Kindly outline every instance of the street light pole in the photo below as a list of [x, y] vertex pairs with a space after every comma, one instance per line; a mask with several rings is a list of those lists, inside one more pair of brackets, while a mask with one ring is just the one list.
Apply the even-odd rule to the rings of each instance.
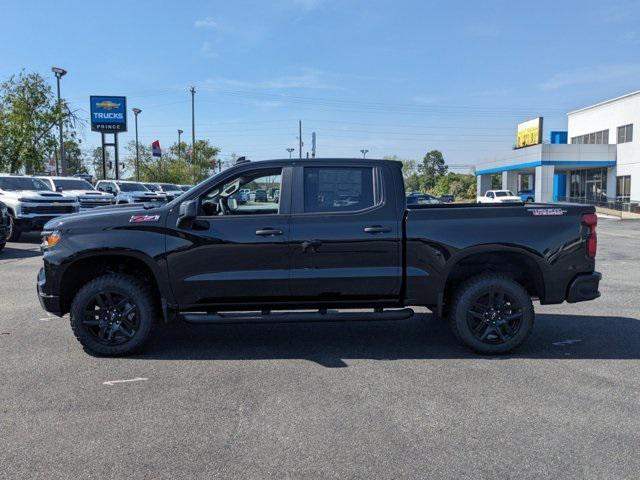
[[183, 130], [179, 129], [177, 130], [178, 136], [178, 160], [180, 160], [181, 156], [181, 135], [183, 132]]
[[363, 159], [367, 158], [366, 157], [367, 152], [368, 154], [368, 150], [366, 149], [361, 149], [360, 151], [362, 154], [363, 155]]
[[[64, 177], [66, 174], [66, 167], [64, 146], [63, 139], [63, 118], [61, 114], [59, 125], [59, 130], [60, 152], [61, 172]], [[59, 67], [52, 67], [52, 71], [56, 77], [57, 83], [57, 100], [59, 108], [61, 108], [61, 102], [60, 79], [68, 72], [64, 69]], [[57, 175], [59, 172], [56, 172]]]
[[195, 87], [192, 86], [190, 89], [192, 100], [192, 153], [191, 158], [192, 168], [192, 172], [194, 183], [195, 181], [195, 171], [194, 169], [196, 157], [195, 132], [195, 91], [196, 93]]
[[140, 180], [139, 175], [139, 153], [138, 130], [138, 116], [141, 112], [141, 110], [137, 108], [133, 108], [132, 110], [134, 114], [135, 122], [135, 135], [136, 157], [136, 161], [135, 165], [136, 175], [136, 180], [138, 181]]
[[286, 148], [286, 150], [289, 154], [289, 159], [293, 158], [292, 157], [292, 153], [295, 149], [290, 147], [288, 148]]
[[302, 123], [300, 119], [299, 121], [299, 158], [302, 159], [302, 148], [303, 144], [302, 137]]

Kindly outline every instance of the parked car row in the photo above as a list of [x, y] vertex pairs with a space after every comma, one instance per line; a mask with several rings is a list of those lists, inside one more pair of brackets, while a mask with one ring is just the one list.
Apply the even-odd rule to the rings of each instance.
[[167, 183], [157, 184], [115, 180], [100, 180], [93, 186], [88, 179], [77, 175], [72, 177], [52, 176], [32, 176], [0, 174], [0, 251], [7, 240], [17, 241], [23, 232], [42, 230], [45, 223], [54, 218], [99, 207], [107, 207], [116, 204], [144, 203], [161, 204], [172, 200], [191, 188], [191, 185], [178, 185]]
[[435, 196], [430, 194], [418, 192], [411, 192], [406, 194], [407, 205], [439, 204], [446, 203], [453, 203], [455, 199], [454, 195], [445, 195]]

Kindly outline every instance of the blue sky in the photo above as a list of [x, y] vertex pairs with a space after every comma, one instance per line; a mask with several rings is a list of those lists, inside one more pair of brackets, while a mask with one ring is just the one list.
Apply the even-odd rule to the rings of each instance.
[[[24, 1], [4, 0], [0, 17], [0, 80], [20, 70], [37, 71], [54, 81], [49, 68], [58, 64], [70, 72], [63, 80], [63, 96], [88, 120], [88, 97], [92, 94], [127, 95], [129, 106], [143, 109], [139, 119], [141, 141], [159, 140], [165, 145], [176, 140], [179, 127], [191, 138], [189, 85], [196, 86], [196, 133], [221, 147], [223, 160], [233, 152], [255, 159], [286, 157], [286, 147], [297, 147], [297, 119], [303, 119], [305, 151], [311, 148], [310, 132], [317, 131], [319, 156], [359, 156], [359, 149], [368, 148], [370, 157], [421, 158], [428, 149], [441, 149], [450, 164], [476, 163], [513, 146], [516, 123], [540, 115], [545, 116], [545, 139], [551, 129], [566, 129], [565, 112], [640, 88], [640, 0], [511, 2], [305, 0], [243, 1]], [[85, 129], [85, 144], [97, 144], [100, 136]], [[133, 137], [133, 114], [129, 115], [130, 132], [121, 136], [121, 145]]]

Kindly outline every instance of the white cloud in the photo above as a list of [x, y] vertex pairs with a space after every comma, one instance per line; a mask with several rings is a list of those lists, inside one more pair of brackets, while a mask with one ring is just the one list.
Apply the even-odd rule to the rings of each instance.
[[204, 41], [200, 49], [200, 53], [205, 57], [208, 58], [214, 58], [218, 56], [216, 52], [213, 49], [209, 41]]
[[617, 65], [602, 65], [591, 68], [586, 68], [570, 71], [558, 73], [553, 76], [538, 86], [543, 90], [554, 90], [566, 87], [585, 84], [598, 83], [624, 79], [636, 79], [640, 73], [640, 65], [619, 64]]
[[317, 70], [311, 69], [302, 69], [300, 72], [293, 74], [266, 79], [252, 81], [250, 80], [240, 80], [221, 77], [209, 79], [201, 84], [201, 87], [208, 89], [213, 89], [236, 88], [250, 90], [280, 90], [303, 89], [339, 89], [325, 81], [323, 73]]
[[412, 98], [413, 102], [418, 104], [425, 105], [430, 105], [436, 103], [438, 100], [438, 98], [434, 96], [430, 96], [418, 95], [420, 96], [415, 96]]
[[293, 4], [302, 8], [305, 10], [312, 10], [318, 7], [323, 1], [324, 0], [292, 0]]
[[194, 23], [194, 28], [216, 29], [220, 26], [219, 25], [214, 18], [210, 17], [206, 17], [206, 18], [196, 20]]

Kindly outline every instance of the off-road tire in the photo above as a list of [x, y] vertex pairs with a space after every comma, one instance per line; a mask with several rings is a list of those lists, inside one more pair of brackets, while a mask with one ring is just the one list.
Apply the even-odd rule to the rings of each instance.
[[[131, 276], [120, 274], [106, 274], [90, 281], [79, 290], [73, 300], [70, 311], [70, 322], [72, 331], [87, 353], [99, 356], [120, 356], [132, 354], [140, 350], [148, 339], [157, 313], [156, 305], [151, 290], [139, 280]], [[136, 307], [136, 319], [138, 323], [135, 333], [126, 343], [115, 345], [108, 345], [101, 343], [98, 339], [83, 322], [86, 308], [97, 295], [108, 291], [127, 296]]]
[[[449, 313], [449, 320], [453, 333], [458, 340], [480, 354], [503, 354], [511, 351], [523, 343], [529, 336], [533, 328], [535, 314], [531, 298], [523, 286], [507, 276], [500, 274], [489, 273], [476, 276], [466, 281], [456, 289]], [[512, 337], [504, 341], [497, 337], [498, 343], [489, 343], [480, 340], [472, 330], [468, 320], [471, 315], [475, 320], [476, 312], [471, 313], [473, 303], [484, 295], [488, 295], [492, 291], [501, 291], [516, 304], [517, 303], [522, 314], [518, 328]], [[504, 315], [505, 319], [511, 315]], [[501, 328], [500, 334], [504, 333]]]

